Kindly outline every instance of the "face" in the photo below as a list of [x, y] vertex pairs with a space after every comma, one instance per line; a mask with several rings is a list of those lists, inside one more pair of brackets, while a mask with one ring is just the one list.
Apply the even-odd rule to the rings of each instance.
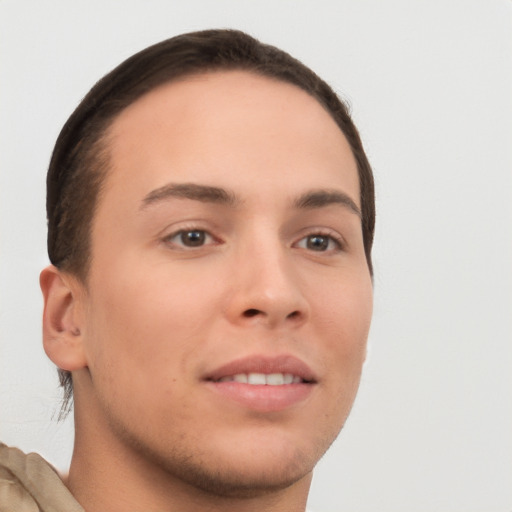
[[136, 451], [186, 482], [229, 492], [249, 488], [285, 486], [306, 477], [341, 429], [352, 405], [359, 382], [372, 310], [372, 286], [363, 248], [356, 163], [341, 131], [317, 101], [296, 87], [244, 72], [225, 72], [198, 76], [160, 87], [132, 104], [116, 119], [110, 130], [111, 167], [99, 200], [92, 231], [92, 263], [83, 299], [84, 323], [82, 330], [89, 378], [75, 389], [78, 406], [84, 393], [95, 405], [89, 419], [114, 438], [124, 450]]

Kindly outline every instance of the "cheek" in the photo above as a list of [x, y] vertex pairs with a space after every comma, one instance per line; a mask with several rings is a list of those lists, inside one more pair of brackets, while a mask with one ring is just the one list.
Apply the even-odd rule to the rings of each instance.
[[366, 344], [373, 310], [373, 289], [370, 276], [365, 271], [350, 276], [346, 276], [338, 282], [332, 281], [323, 291], [316, 294], [322, 300], [317, 300], [315, 307], [316, 313], [321, 320], [322, 325], [331, 332], [329, 338], [336, 345], [332, 348], [348, 352], [356, 351]]
[[167, 272], [159, 272], [123, 273], [120, 267], [114, 273], [110, 273], [108, 279], [103, 280], [103, 286], [93, 283], [97, 291], [91, 303], [88, 334], [88, 357], [91, 373], [108, 380], [111, 388], [134, 390], [155, 389], [155, 382], [162, 393], [170, 392], [175, 389], [177, 380], [191, 373], [186, 371], [194, 353], [198, 348], [198, 341], [201, 335], [208, 331], [211, 320], [214, 316], [213, 307], [216, 302], [211, 288], [198, 293], [193, 279], [186, 279], [190, 276], [172, 276]]
[[346, 404], [342, 409], [349, 408], [356, 394], [366, 353], [367, 339], [371, 321], [373, 301], [373, 292], [371, 279], [363, 274], [354, 276], [351, 280], [345, 279], [336, 286], [331, 286], [323, 296], [322, 304], [317, 304], [317, 315], [321, 320], [319, 324], [322, 331], [318, 338], [326, 340], [325, 357], [329, 385], [335, 388], [333, 395]]

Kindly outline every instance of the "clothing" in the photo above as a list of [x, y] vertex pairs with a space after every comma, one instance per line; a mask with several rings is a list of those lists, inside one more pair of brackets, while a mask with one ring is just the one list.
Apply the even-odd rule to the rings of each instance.
[[58, 475], [55, 469], [40, 456], [34, 453], [26, 454], [18, 449], [8, 447], [0, 442], [0, 512], [84, 512], [84, 510], [73, 497]]

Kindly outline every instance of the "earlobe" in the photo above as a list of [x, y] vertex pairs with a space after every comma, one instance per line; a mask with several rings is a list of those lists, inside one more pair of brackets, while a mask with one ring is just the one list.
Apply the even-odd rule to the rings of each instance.
[[82, 307], [78, 284], [76, 280], [65, 274], [51, 264], [40, 273], [40, 284], [44, 299], [43, 328], [43, 341], [44, 349], [49, 358], [60, 368], [64, 370], [73, 371], [87, 366], [83, 343]]

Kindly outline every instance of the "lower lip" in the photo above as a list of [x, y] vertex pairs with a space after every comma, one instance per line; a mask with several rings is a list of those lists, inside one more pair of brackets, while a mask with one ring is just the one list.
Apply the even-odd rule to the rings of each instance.
[[218, 382], [208, 381], [207, 384], [209, 388], [226, 398], [231, 400], [249, 409], [260, 412], [274, 412], [283, 410], [298, 404], [307, 399], [311, 394], [315, 384], [307, 383], [300, 383], [274, 386], [268, 385], [253, 385], [235, 382], [236, 381], [222, 382]]

